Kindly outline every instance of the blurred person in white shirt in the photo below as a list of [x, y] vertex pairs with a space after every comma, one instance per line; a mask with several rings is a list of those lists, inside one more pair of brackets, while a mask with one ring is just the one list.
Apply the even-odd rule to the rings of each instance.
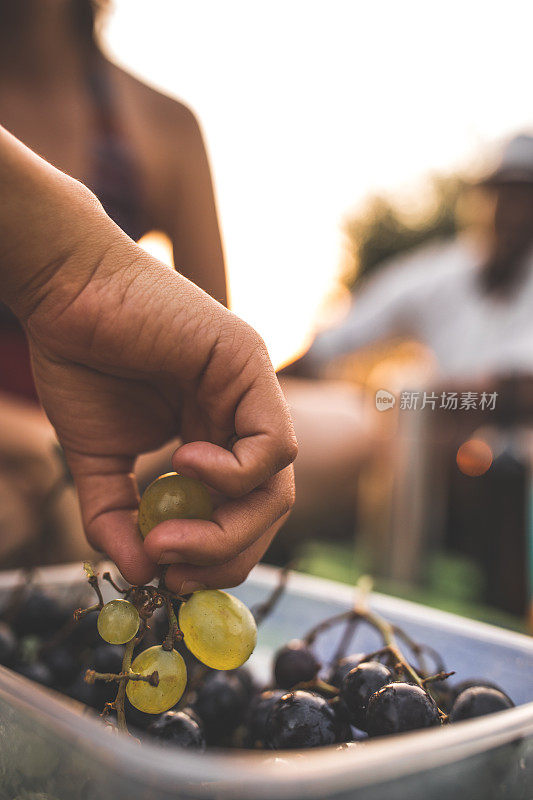
[[337, 326], [319, 334], [300, 364], [300, 372], [318, 373], [332, 359], [351, 353], [378, 341], [400, 336], [417, 340], [429, 347], [435, 354], [439, 378], [460, 380], [464, 378], [479, 380], [508, 373], [533, 373], [533, 135], [520, 135], [511, 140], [504, 149], [498, 165], [479, 185], [493, 199], [493, 214], [482, 240], [463, 234], [452, 240], [423, 246], [406, 255], [391, 260], [357, 292], [348, 316]]
[[520, 135], [508, 142], [497, 165], [478, 186], [485, 201], [473, 216], [469, 227], [453, 239], [434, 241], [388, 261], [356, 291], [349, 313], [339, 324], [318, 334], [306, 355], [282, 372], [282, 385], [292, 410], [300, 447], [296, 470], [298, 493], [295, 512], [277, 546], [291, 545], [291, 532], [297, 539], [303, 531], [332, 539], [340, 524], [339, 537], [347, 536], [357, 496], [357, 479], [363, 464], [385, 450], [385, 464], [390, 456], [388, 430], [389, 415], [376, 414], [364, 389], [351, 383], [298, 379], [332, 376], [327, 365], [339, 358], [383, 342], [401, 339], [416, 340], [434, 354], [419, 367], [400, 363], [384, 384], [395, 391], [419, 384], [469, 389], [489, 388], [506, 376], [533, 375], [533, 135]]

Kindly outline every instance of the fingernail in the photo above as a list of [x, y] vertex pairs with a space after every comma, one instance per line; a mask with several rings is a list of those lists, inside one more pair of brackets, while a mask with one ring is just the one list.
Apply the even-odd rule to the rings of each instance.
[[165, 564], [172, 564], [183, 563], [183, 559], [179, 552], [172, 551], [164, 551], [161, 555], [158, 561], [158, 565]]
[[204, 584], [191, 580], [185, 580], [181, 585], [178, 594], [184, 595], [193, 593], [193, 592], [206, 589], [207, 588]]

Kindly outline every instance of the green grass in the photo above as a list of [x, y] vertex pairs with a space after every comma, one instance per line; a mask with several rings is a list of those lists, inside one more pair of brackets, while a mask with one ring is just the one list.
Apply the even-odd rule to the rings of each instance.
[[[525, 620], [485, 604], [481, 600], [483, 589], [483, 577], [476, 565], [460, 557], [441, 553], [432, 558], [426, 569], [426, 581], [424, 586], [403, 584], [384, 578], [375, 577], [374, 586], [377, 591], [478, 620], [521, 632], [526, 632]], [[303, 546], [298, 558], [298, 570], [353, 585], [363, 574], [372, 574], [371, 557], [363, 549], [341, 544], [310, 541]]]

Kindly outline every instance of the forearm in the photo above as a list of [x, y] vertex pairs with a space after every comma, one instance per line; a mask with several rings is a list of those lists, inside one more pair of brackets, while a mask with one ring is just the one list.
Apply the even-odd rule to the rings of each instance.
[[[97, 200], [86, 187], [53, 167], [34, 153], [0, 126], [0, 296], [23, 321], [40, 300], [45, 286], [82, 240], [93, 230], [95, 219], [103, 221], [107, 219]], [[73, 263], [71, 278], [73, 284], [84, 279], [85, 263], [79, 262], [77, 269]], [[106, 243], [91, 235], [89, 246], [98, 253], [98, 247], [104, 248]]]
[[[68, 346], [72, 353], [91, 344], [102, 309], [117, 323], [119, 315], [143, 317], [142, 334], [138, 340], [136, 368], [142, 352], [149, 359], [154, 335], [161, 337], [162, 316], [145, 321], [144, 314], [153, 297], [163, 292], [169, 300], [164, 310], [170, 350], [182, 352], [185, 364], [195, 331], [211, 314], [222, 324], [220, 314], [212, 309], [209, 299], [183, 276], [151, 258], [124, 234], [106, 214], [96, 198], [85, 186], [56, 169], [32, 152], [4, 129], [0, 128], [0, 296], [27, 326], [31, 317], [30, 335], [38, 324], [40, 335], [45, 327], [52, 336], [60, 318], [69, 328]], [[123, 342], [117, 341], [111, 348], [112, 329], [102, 331], [102, 358], [122, 358]], [[208, 354], [216, 338], [218, 326], [214, 321], [209, 336], [202, 336], [203, 350]], [[177, 329], [188, 332], [177, 341], [171, 332]]]

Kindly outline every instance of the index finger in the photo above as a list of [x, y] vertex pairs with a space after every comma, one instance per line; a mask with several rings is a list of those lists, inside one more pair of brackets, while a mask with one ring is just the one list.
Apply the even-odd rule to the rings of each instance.
[[158, 567], [147, 555], [137, 524], [138, 498], [136, 479], [131, 469], [132, 465], [130, 460], [126, 458], [89, 456], [67, 452], [67, 458], [77, 487], [84, 524], [88, 541], [96, 549], [103, 552], [114, 561], [125, 579], [133, 585], [142, 585], [153, 579]]

